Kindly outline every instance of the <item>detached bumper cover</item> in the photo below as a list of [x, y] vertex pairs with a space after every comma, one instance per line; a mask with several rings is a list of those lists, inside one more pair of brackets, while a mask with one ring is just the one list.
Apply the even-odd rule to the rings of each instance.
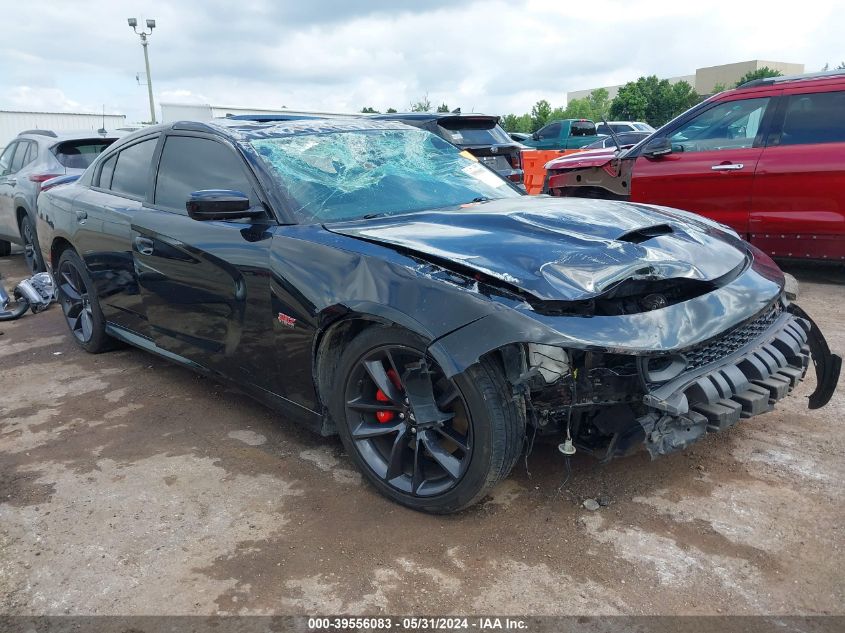
[[768, 314], [761, 318], [771, 323], [761, 334], [716, 361], [706, 363], [674, 380], [662, 385], [645, 395], [644, 402], [650, 409], [649, 413], [637, 420], [645, 432], [645, 444], [653, 457], [681, 450], [708, 432], [716, 432], [732, 426], [740, 419], [752, 417], [771, 410], [775, 402], [787, 395], [804, 377], [812, 355], [818, 378], [818, 387], [810, 399], [811, 408], [823, 407], [834, 392], [842, 360], [831, 353], [817, 327], [801, 309], [791, 305], [788, 311], [775, 308], [775, 315]]

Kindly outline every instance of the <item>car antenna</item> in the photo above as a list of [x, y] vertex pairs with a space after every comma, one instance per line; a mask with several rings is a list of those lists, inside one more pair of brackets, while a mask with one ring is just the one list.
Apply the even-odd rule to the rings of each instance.
[[616, 134], [608, 123], [606, 117], [602, 117], [602, 121], [607, 128], [617, 148], [617, 151], [620, 152], [622, 151], [622, 147]]
[[102, 135], [106, 135], [107, 131], [105, 125], [105, 106], [106, 105], [102, 104], [102, 126], [98, 131], [98, 133]]

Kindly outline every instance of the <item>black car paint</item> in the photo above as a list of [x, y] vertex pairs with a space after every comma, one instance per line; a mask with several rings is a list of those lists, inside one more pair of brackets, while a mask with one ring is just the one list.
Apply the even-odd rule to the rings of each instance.
[[[352, 319], [398, 324], [430, 341], [430, 352], [449, 377], [461, 372], [485, 354], [511, 343], [543, 343], [616, 354], [663, 354], [696, 345], [754, 317], [782, 296], [784, 277], [768, 257], [706, 220], [641, 205], [620, 206], [589, 232], [576, 221], [567, 226], [566, 217], [574, 202], [540, 197], [485, 203], [432, 220], [432, 212], [330, 225], [293, 224], [260, 161], [244, 140], [272, 133], [272, 126], [244, 123], [234, 129], [197, 123], [180, 123], [148, 129], [123, 139], [104, 153], [79, 181], [45, 193], [44, 217], [51, 230], [41, 231], [45, 260], [55, 263], [59, 249], [68, 244], [81, 255], [95, 284], [111, 335], [194, 369], [237, 384], [267, 404], [325, 434], [331, 433], [316, 382], [318, 350], [331, 329]], [[523, 236], [539, 242], [556, 240], [582, 254], [582, 273], [587, 276], [607, 268], [607, 257], [599, 257], [589, 266], [589, 251], [615, 253], [628, 248], [618, 238], [644, 226], [624, 220], [628, 210], [639, 217], [725, 241], [746, 264], [718, 289], [663, 309], [615, 316], [553, 315], [536, 310], [530, 301], [578, 302], [583, 295], [544, 295], [524, 283], [526, 268], [542, 266], [542, 254], [508, 260], [518, 245], [501, 239], [516, 221]], [[153, 206], [150, 201], [117, 196], [94, 187], [100, 165], [114, 152], [141, 139], [160, 135], [149, 176], [151, 192], [163, 138], [169, 134], [193, 134], [225, 142], [243, 157], [267, 216], [246, 221], [200, 221]], [[499, 249], [498, 271], [473, 268], [473, 249]], [[715, 275], [725, 267], [697, 249], [702, 274]], [[427, 245], [406, 243], [397, 235], [428, 235]], [[554, 223], [532, 221], [532, 212], [556, 215]], [[683, 256], [682, 241], [672, 244], [676, 256]], [[642, 271], [660, 282], [660, 269]], [[453, 245], [452, 256], [444, 254], [445, 243]], [[631, 266], [638, 250], [626, 253]]]

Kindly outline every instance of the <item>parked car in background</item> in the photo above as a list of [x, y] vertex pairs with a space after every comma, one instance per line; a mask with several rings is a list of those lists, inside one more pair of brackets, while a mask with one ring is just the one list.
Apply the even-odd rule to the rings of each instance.
[[656, 131], [653, 127], [647, 123], [643, 122], [629, 121], [610, 121], [597, 123], [597, 132], [600, 134], [609, 134], [611, 129], [614, 133], [632, 132], [645, 132], [650, 133]]
[[0, 157], [0, 256], [9, 255], [12, 243], [23, 246], [26, 264], [32, 273], [42, 271], [44, 265], [37, 247], [36, 220], [36, 201], [43, 183], [57, 176], [71, 174], [81, 174], [105, 148], [109, 146], [120, 134], [114, 133], [97, 134], [90, 131], [76, 132], [58, 132], [35, 129], [22, 132], [8, 144]]
[[235, 383], [284, 415], [326, 435], [339, 434], [349, 457], [378, 492], [417, 510], [452, 513], [479, 501], [514, 467], [526, 444], [539, 434], [606, 461], [644, 447], [653, 457], [681, 450], [697, 439], [768, 411], [798, 384], [812, 363], [818, 378], [808, 407], [824, 407], [835, 391], [841, 365], [810, 318], [785, 296], [783, 275], [769, 257], [718, 224], [682, 211], [616, 202], [526, 196], [441, 137], [397, 122], [360, 119], [258, 123], [245, 121], [183, 122], [150, 127], [112, 145], [76, 182], [55, 187], [39, 197], [40, 247], [59, 283], [59, 301], [72, 339], [87, 352], [100, 353], [120, 340], [207, 375]]
[[617, 132], [615, 140], [613, 136], [603, 136], [589, 145], [584, 146], [584, 150], [603, 149], [601, 148], [617, 149], [617, 140], [622, 149], [626, 149], [631, 147], [650, 135], [650, 132]]
[[845, 72], [840, 70], [801, 76], [759, 79], [716, 95], [695, 106], [619, 156], [613, 154], [564, 157], [547, 163], [546, 191], [554, 195], [626, 200], [670, 206], [693, 211], [731, 227], [753, 244], [775, 257], [845, 262]]
[[523, 184], [523, 171], [521, 159], [522, 145], [510, 137], [499, 124], [499, 117], [490, 115], [478, 114], [420, 112], [379, 114], [367, 116], [368, 119], [391, 121], [396, 121], [432, 132], [459, 148], [467, 151], [473, 155], [484, 165], [516, 185]]
[[553, 121], [545, 125], [523, 142], [524, 145], [534, 149], [553, 150], [579, 149], [597, 140], [598, 136], [595, 123], [586, 119], [566, 119]]

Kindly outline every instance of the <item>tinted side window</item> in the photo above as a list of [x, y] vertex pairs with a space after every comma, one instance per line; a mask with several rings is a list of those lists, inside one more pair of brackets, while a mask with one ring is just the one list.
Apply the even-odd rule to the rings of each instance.
[[158, 138], [153, 138], [133, 145], [119, 152], [111, 181], [111, 189], [115, 192], [141, 198], [145, 197], [149, 176], [149, 169]]
[[11, 166], [11, 173], [15, 173], [23, 167], [24, 162], [24, 158], [28, 150], [29, 142], [21, 141], [18, 144]]
[[244, 171], [243, 160], [228, 147], [213, 140], [195, 137], [169, 136], [165, 142], [156, 182], [155, 203], [159, 205], [186, 213], [186, 203], [190, 194], [195, 191], [211, 189], [222, 189], [239, 191], [249, 196], [254, 204], [255, 199], [250, 182]]
[[546, 138], [556, 138], [560, 136], [561, 130], [561, 123], [553, 123], [541, 129], [538, 133], [538, 135], [541, 139]]
[[100, 171], [98, 182], [98, 186], [106, 189], [110, 188], [113, 174], [118, 155], [114, 154], [103, 162]]
[[28, 165], [36, 159], [38, 154], [38, 145], [34, 142], [30, 142], [26, 155], [25, 155], [23, 164], [24, 166]]
[[0, 176], [9, 173], [16, 147], [18, 143], [11, 143], [0, 156]]
[[694, 152], [748, 148], [752, 148], [766, 109], [770, 101], [768, 97], [730, 101], [720, 103], [696, 116], [673, 132], [670, 137], [674, 151]]
[[787, 99], [786, 111], [780, 141], [780, 145], [812, 144], [823, 143], [845, 142], [845, 91], [791, 95]]

